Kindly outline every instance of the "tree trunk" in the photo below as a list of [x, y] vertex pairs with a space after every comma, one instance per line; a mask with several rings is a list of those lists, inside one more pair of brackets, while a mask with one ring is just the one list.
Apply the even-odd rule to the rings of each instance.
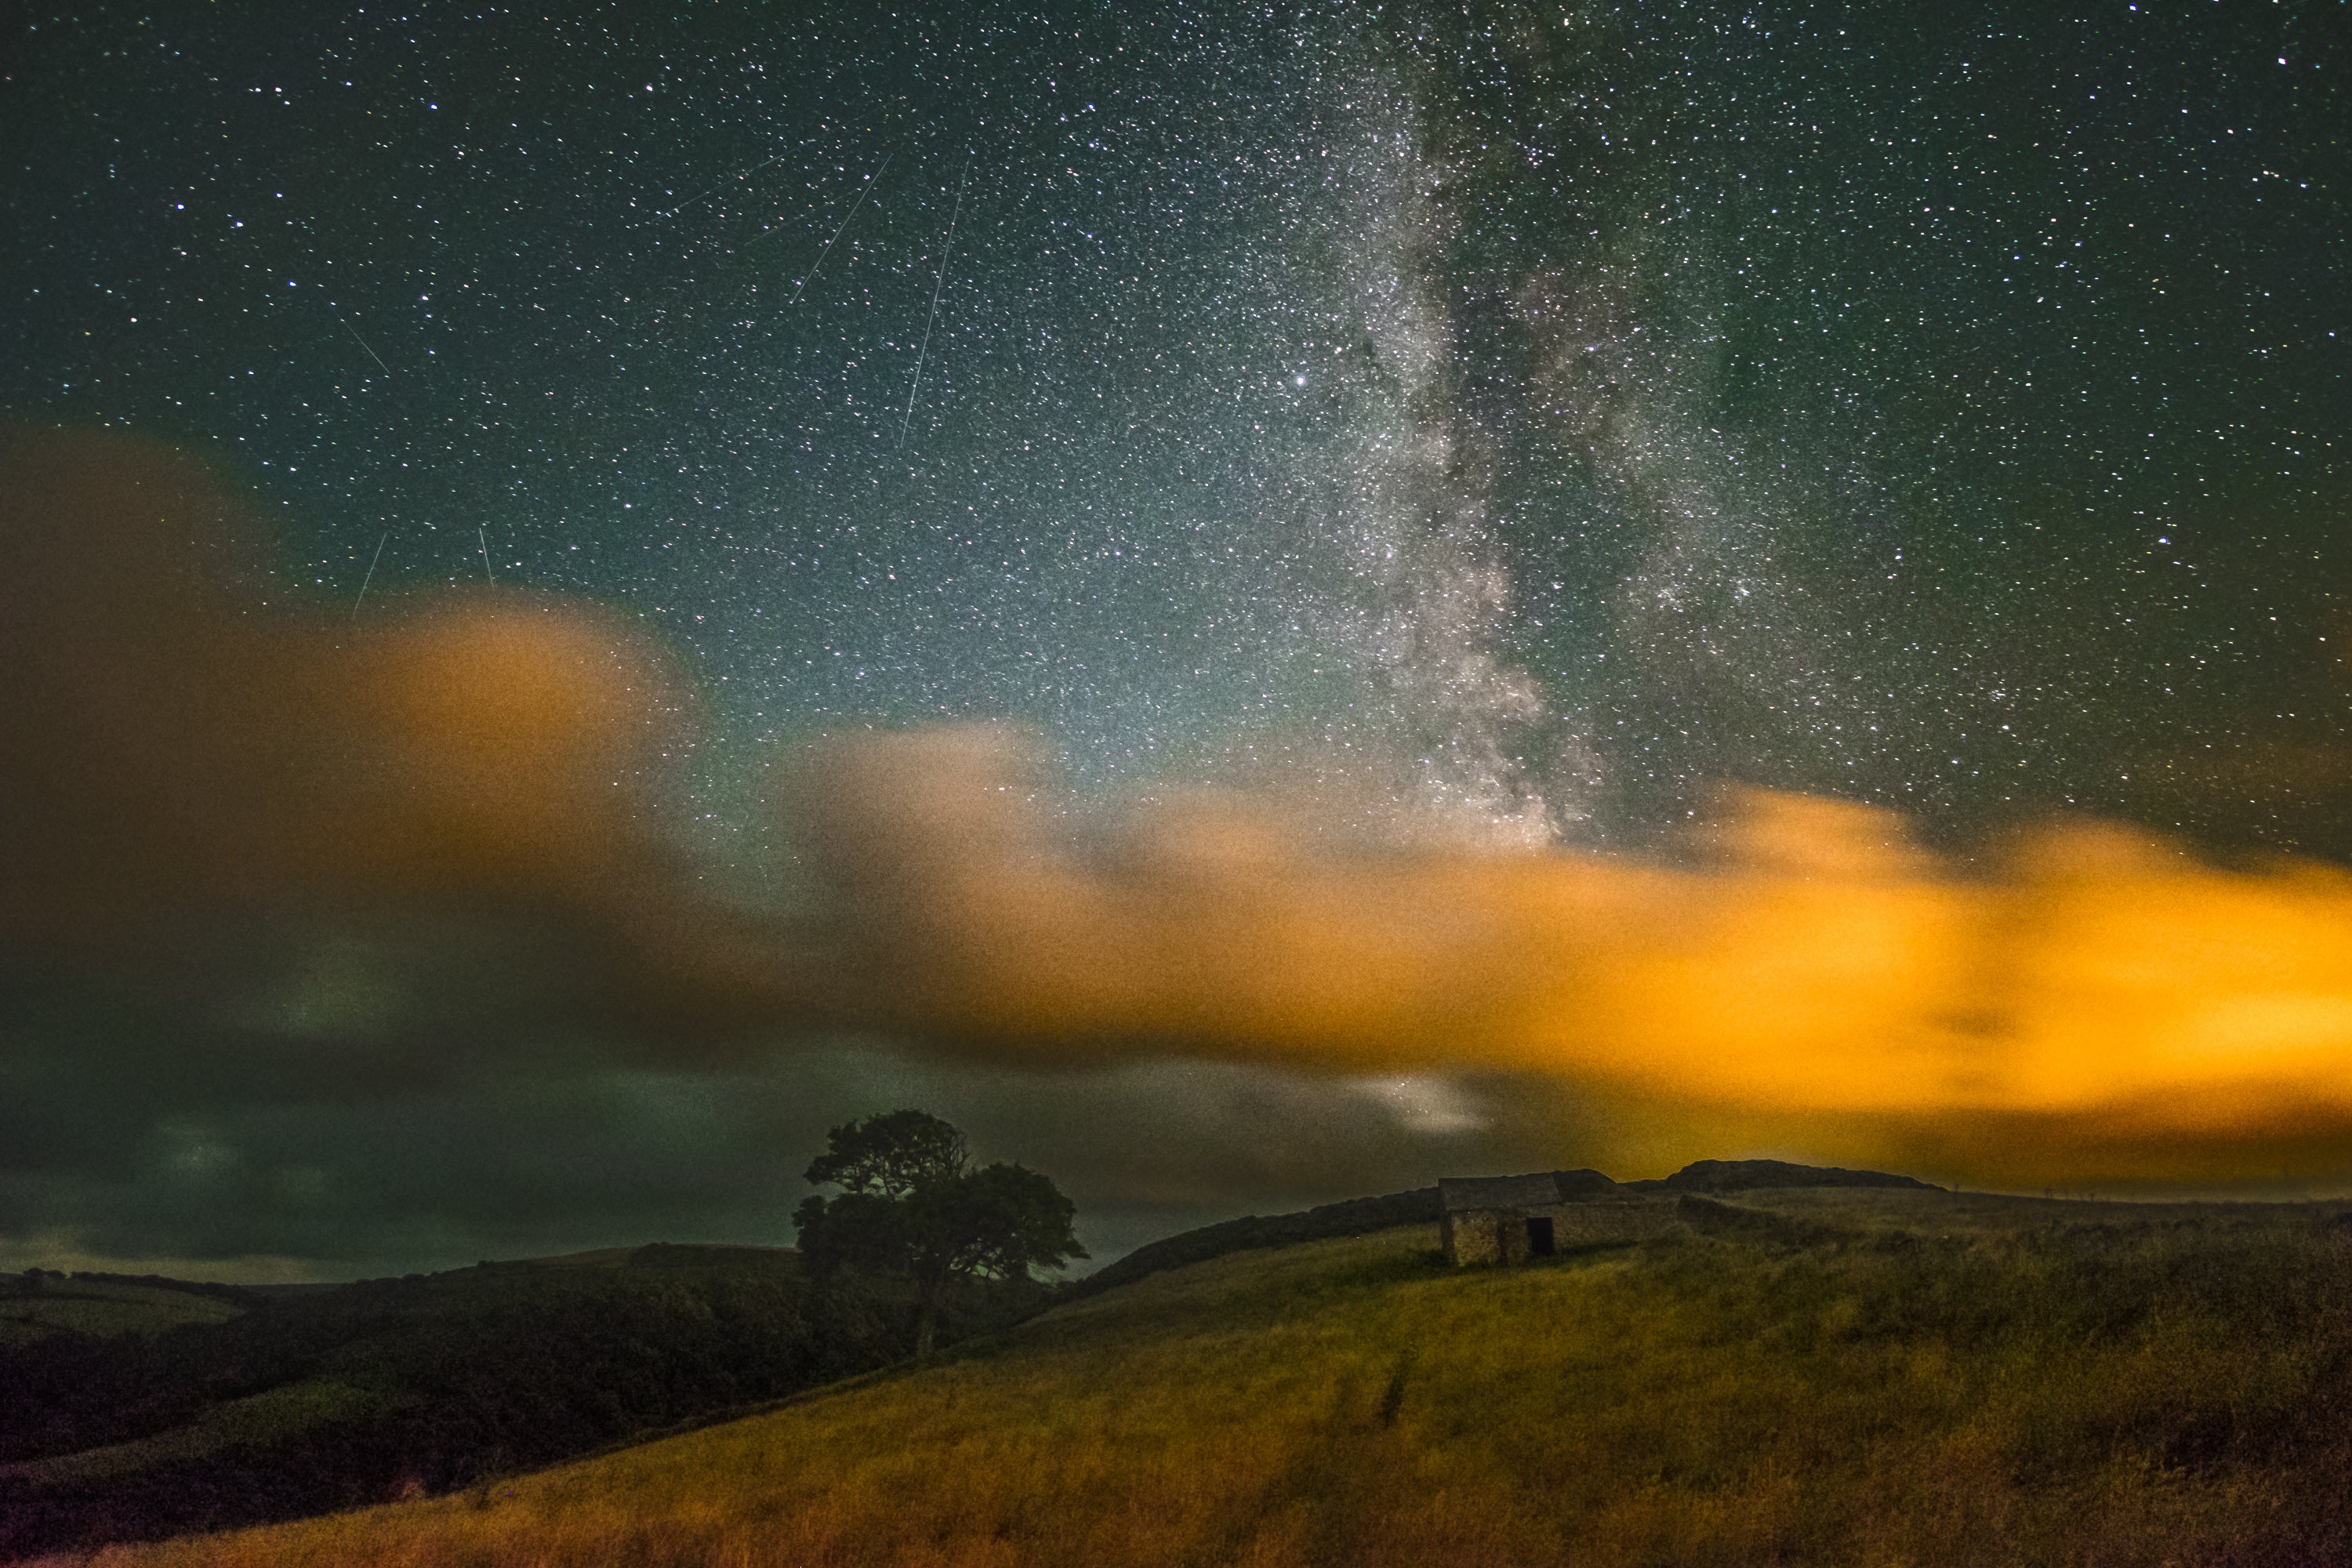
[[922, 1303], [917, 1328], [914, 1354], [917, 1360], [928, 1360], [933, 1352], [939, 1309], [936, 1300], [927, 1294]]
[[929, 1360], [934, 1350], [938, 1320], [956, 1281], [951, 1273], [927, 1269], [917, 1276], [919, 1312], [914, 1355], [919, 1360]]

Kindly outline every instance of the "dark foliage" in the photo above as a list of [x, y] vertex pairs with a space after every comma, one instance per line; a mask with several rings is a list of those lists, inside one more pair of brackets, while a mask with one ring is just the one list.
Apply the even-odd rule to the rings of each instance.
[[1030, 1282], [1033, 1265], [1052, 1268], [1087, 1255], [1075, 1237], [1075, 1207], [1048, 1177], [1014, 1163], [971, 1167], [963, 1138], [950, 1124], [920, 1110], [903, 1110], [835, 1127], [826, 1148], [804, 1173], [812, 1184], [841, 1185], [846, 1190], [831, 1199], [811, 1196], [795, 1210], [793, 1224], [815, 1279], [822, 1284], [844, 1265], [855, 1265], [905, 1279], [912, 1286], [918, 1304], [915, 1354], [929, 1355], [940, 1314], [960, 1286], [969, 1280]]
[[970, 1162], [963, 1134], [945, 1121], [919, 1110], [903, 1110], [872, 1116], [831, 1130], [826, 1151], [813, 1161], [803, 1175], [814, 1185], [840, 1185], [845, 1194], [886, 1199], [906, 1199], [921, 1186], [946, 1182], [964, 1173]]

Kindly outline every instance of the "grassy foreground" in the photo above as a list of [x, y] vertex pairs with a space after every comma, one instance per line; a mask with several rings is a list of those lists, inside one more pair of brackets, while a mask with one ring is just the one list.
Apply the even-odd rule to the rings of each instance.
[[1582, 1254], [1513, 1272], [1446, 1272], [1425, 1226], [1214, 1259], [1068, 1305], [952, 1362], [838, 1386], [764, 1415], [454, 1496], [247, 1532], [106, 1552], [102, 1564], [662, 1565], [998, 1564], [2315, 1563], [2352, 1560], [2352, 1250], [2333, 1210], [2072, 1205], [1942, 1194], [1791, 1193], [1688, 1208], [1689, 1225], [1640, 1248]]

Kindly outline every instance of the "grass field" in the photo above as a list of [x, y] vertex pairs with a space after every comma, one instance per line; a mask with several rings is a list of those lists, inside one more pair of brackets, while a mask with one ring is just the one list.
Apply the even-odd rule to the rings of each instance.
[[2343, 1502], [2352, 1478], [2352, 1250], [2333, 1210], [2051, 1204], [1934, 1194], [1788, 1192], [1690, 1209], [1691, 1223], [1654, 1242], [1506, 1271], [1446, 1271], [1427, 1226], [1222, 1258], [1076, 1302], [944, 1363], [872, 1376], [758, 1416], [457, 1495], [245, 1533], [105, 1552], [107, 1565], [354, 1564], [537, 1568], [572, 1564], [1162, 1564], [2315, 1563], [2352, 1560]]

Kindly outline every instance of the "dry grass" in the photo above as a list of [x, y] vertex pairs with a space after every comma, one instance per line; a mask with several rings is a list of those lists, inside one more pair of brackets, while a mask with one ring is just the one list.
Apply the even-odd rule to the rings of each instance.
[[1917, 1239], [1895, 1234], [1895, 1210], [1823, 1194], [1812, 1217], [1870, 1218], [1870, 1238], [1801, 1247], [1691, 1237], [1511, 1272], [1448, 1273], [1432, 1263], [1427, 1228], [1229, 1257], [1080, 1302], [1029, 1324], [991, 1351], [809, 1398], [774, 1413], [457, 1496], [255, 1531], [105, 1553], [109, 1568], [286, 1564], [541, 1568], [576, 1564], [877, 1565], [1309, 1564], [2175, 1563], [2347, 1561], [2352, 1543], [2330, 1518], [2350, 1475], [2342, 1437], [2352, 1271], [2334, 1230], [2294, 1211], [2007, 1235], [1992, 1215], [1916, 1213]]

